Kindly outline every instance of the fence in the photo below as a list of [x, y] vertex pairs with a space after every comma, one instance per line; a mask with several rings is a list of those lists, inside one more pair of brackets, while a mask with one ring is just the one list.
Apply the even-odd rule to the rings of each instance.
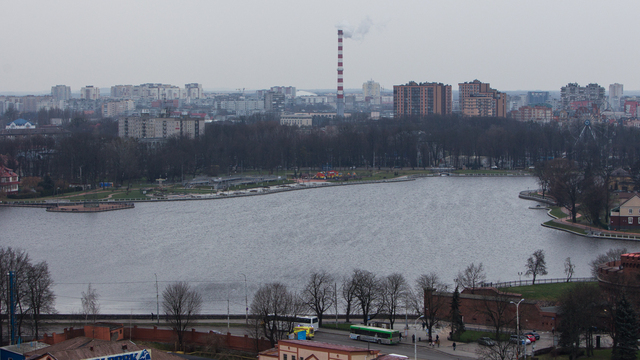
[[[526, 286], [533, 285], [533, 280], [515, 280], [517, 281], [499, 282], [486, 282], [479, 285], [482, 287], [493, 287], [500, 288], [522, 286]], [[536, 284], [549, 284], [554, 283], [577, 282], [594, 282], [598, 280], [593, 277], [582, 277], [580, 278], [571, 278], [568, 282], [566, 278], [540, 279], [536, 279]]]

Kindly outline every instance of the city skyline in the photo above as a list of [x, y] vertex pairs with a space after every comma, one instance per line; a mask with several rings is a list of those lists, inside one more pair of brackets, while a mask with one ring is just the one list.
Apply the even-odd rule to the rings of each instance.
[[442, 2], [405, 1], [396, 2], [364, 1], [310, 3], [285, 1], [262, 2], [256, 1], [239, 2], [193, 1], [177, 6], [167, 1], [155, 1], [91, 3], [70, 1], [52, 3], [35, 1], [4, 4], [5, 13], [11, 13], [0, 26], [8, 41], [0, 57], [0, 92], [44, 92], [58, 84], [69, 85], [74, 93], [87, 84], [104, 89], [119, 84], [165, 83], [170, 84], [202, 83], [205, 89], [263, 89], [280, 84], [305, 89], [336, 89], [336, 29], [345, 30], [344, 55], [344, 89], [356, 89], [371, 78], [387, 89], [411, 81], [453, 84], [479, 79], [502, 91], [529, 90], [555, 91], [568, 83], [624, 84], [626, 92], [640, 89], [640, 75], [630, 71], [640, 50], [627, 44], [625, 34], [633, 33], [634, 15], [640, 4], [630, 1], [603, 2], [589, 1], [539, 1], [528, 3], [501, 1], [482, 3], [470, 1]]

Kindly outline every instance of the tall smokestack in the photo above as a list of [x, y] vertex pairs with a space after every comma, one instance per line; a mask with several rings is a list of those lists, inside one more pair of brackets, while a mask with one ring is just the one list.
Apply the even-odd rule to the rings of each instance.
[[337, 80], [337, 117], [344, 117], [344, 101], [343, 78], [343, 30], [338, 30], [338, 57]]

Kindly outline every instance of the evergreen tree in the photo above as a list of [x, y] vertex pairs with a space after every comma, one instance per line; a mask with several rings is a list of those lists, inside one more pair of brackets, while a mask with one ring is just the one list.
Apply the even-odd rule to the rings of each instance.
[[456, 287], [453, 296], [451, 304], [451, 310], [450, 314], [451, 318], [451, 340], [460, 340], [461, 335], [465, 330], [465, 328], [460, 311], [460, 295], [459, 290], [457, 285]]
[[639, 332], [637, 318], [636, 314], [631, 305], [624, 296], [618, 302], [615, 314], [615, 330], [614, 342], [612, 352], [612, 360], [635, 360], [637, 355], [636, 354], [638, 349], [637, 342]]

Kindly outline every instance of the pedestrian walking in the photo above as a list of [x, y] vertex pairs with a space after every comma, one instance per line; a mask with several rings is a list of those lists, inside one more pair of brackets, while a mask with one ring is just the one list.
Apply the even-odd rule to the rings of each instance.
[[439, 338], [438, 340], [437, 338], [436, 342], [438, 349], [440, 345], [440, 343]]
[[412, 342], [415, 343], [415, 334], [412, 334]]
[[456, 349], [456, 344], [454, 341], [452, 345], [454, 352]]

